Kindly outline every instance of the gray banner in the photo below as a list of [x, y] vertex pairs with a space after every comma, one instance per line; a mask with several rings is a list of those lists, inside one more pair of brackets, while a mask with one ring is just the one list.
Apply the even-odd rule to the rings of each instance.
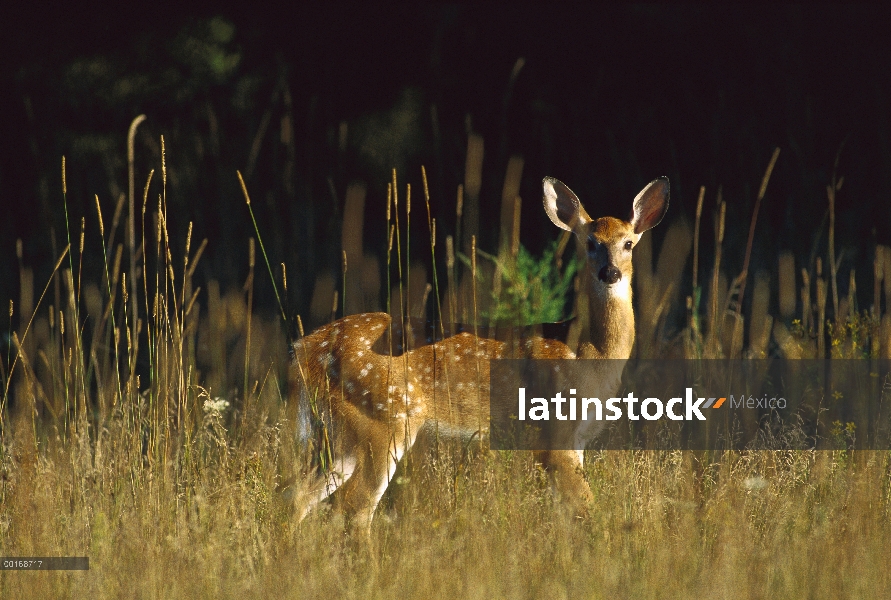
[[89, 557], [0, 557], [0, 570], [89, 570]]
[[734, 449], [891, 449], [891, 361], [887, 360], [676, 360], [493, 360], [490, 364], [490, 441], [492, 449], [680, 449], [703, 450]]

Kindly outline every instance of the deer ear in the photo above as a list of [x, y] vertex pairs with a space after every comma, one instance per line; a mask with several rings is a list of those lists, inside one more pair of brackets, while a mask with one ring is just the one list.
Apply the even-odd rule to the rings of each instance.
[[669, 179], [663, 176], [652, 181], [636, 196], [633, 202], [633, 208], [629, 220], [634, 228], [634, 233], [639, 235], [659, 224], [667, 211], [669, 200]]
[[586, 224], [591, 220], [575, 194], [563, 183], [553, 177], [544, 177], [543, 182], [543, 200], [545, 211], [554, 224], [564, 230], [573, 231], [576, 226]]

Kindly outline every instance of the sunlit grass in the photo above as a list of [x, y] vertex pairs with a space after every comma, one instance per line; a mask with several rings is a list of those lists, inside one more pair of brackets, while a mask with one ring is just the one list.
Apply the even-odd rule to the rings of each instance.
[[[891, 584], [891, 453], [876, 451], [770, 451], [725, 453], [634, 451], [587, 452], [585, 471], [597, 504], [587, 520], [572, 519], [552, 495], [546, 475], [525, 452], [446, 452], [415, 462], [394, 483], [376, 517], [368, 545], [323, 508], [298, 521], [299, 508], [307, 489], [308, 457], [294, 436], [293, 403], [287, 403], [285, 324], [252, 313], [253, 255], [246, 245], [244, 261], [251, 274], [244, 288], [225, 291], [212, 279], [203, 292], [191, 281], [205, 245], [168, 238], [164, 190], [154, 202], [146, 184], [141, 215], [137, 203], [137, 285], [133, 286], [129, 250], [113, 243], [119, 222], [91, 226], [102, 238], [80, 242], [75, 227], [69, 256], [62, 255], [43, 296], [21, 318], [13, 360], [5, 363], [0, 460], [0, 556], [89, 556], [89, 572], [0, 571], [0, 596], [6, 598], [92, 597], [313, 597], [772, 598], [888, 597]], [[673, 337], [655, 311], [646, 311], [639, 352], [649, 354], [678, 347], [720, 355], [731, 339], [722, 323], [734, 291], [716, 267], [702, 305], [717, 307]], [[877, 355], [888, 351], [880, 314], [851, 310], [841, 325], [829, 324], [831, 356]], [[777, 354], [816, 356], [815, 334], [825, 321], [827, 284], [819, 270], [815, 316], [808, 281], [803, 315], [773, 331]], [[659, 263], [636, 266], [636, 294], [657, 300], [681, 297], [673, 286], [692, 244], [664, 245]], [[83, 279], [78, 265], [90, 244], [104, 252], [102, 280]], [[437, 282], [435, 318], [469, 305], [440, 305]], [[403, 261], [410, 304], [412, 288], [397, 238], [393, 259]], [[457, 298], [451, 272], [442, 298]], [[678, 227], [676, 237], [690, 236], [689, 228]], [[795, 288], [783, 296], [794, 305]], [[754, 296], [767, 293], [755, 283]]]

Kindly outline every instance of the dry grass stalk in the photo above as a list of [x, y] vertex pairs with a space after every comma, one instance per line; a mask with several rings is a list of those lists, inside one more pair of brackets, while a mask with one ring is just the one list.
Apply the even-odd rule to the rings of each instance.
[[693, 269], [692, 273], [693, 289], [695, 290], [698, 285], [699, 248], [700, 231], [702, 208], [705, 192], [705, 186], [701, 186], [700, 189], [696, 207], [694, 226], [693, 249]]
[[693, 295], [687, 297], [686, 303], [687, 313], [687, 328], [690, 334], [688, 341], [688, 356], [698, 356], [701, 352], [702, 334], [699, 308], [701, 303], [702, 295], [698, 277], [699, 265], [699, 249], [702, 209], [705, 193], [705, 186], [701, 186], [697, 201], [694, 224], [692, 282]]
[[462, 237], [464, 254], [469, 256], [471, 252], [471, 240], [479, 234], [479, 198], [482, 182], [482, 169], [484, 154], [484, 144], [483, 139], [480, 135], [471, 133], [468, 137], [466, 161], [465, 166], [465, 179], [463, 187], [463, 220]]
[[839, 156], [837, 154], [831, 182], [827, 187], [827, 193], [829, 208], [828, 251], [828, 260], [830, 268], [831, 285], [834, 314], [836, 321], [841, 321], [839, 314], [839, 300], [837, 286], [837, 266], [835, 254], [835, 204], [836, 194], [841, 188], [843, 182], [843, 178], [836, 180], [835, 169], [837, 168]]
[[643, 258], [635, 263], [635, 277], [639, 276], [637, 269], [639, 265], [652, 274], [648, 277], [644, 277], [645, 282], [639, 286], [641, 317], [637, 325], [637, 343], [639, 356], [656, 356], [660, 353], [661, 340], [665, 339], [664, 328], [668, 311], [675, 304], [679, 291], [678, 281], [681, 279], [692, 244], [692, 239], [689, 224], [684, 220], [676, 220], [669, 227], [661, 246], [655, 270], [646, 261], [647, 250], [652, 247], [650, 242], [645, 245], [643, 241], [651, 236], [644, 233], [634, 252], [638, 252], [644, 244]]
[[427, 289], [430, 284], [426, 266], [424, 262], [418, 260], [411, 262], [411, 268], [412, 278], [407, 288], [407, 315], [417, 315], [425, 312]]
[[255, 262], [255, 241], [252, 236], [248, 241], [248, 255], [249, 273], [244, 287], [247, 293], [246, 327], [244, 361], [243, 402], [247, 403], [249, 400], [248, 388], [250, 368], [251, 346], [251, 319], [253, 311], [253, 286]]
[[806, 332], [813, 328], [814, 321], [810, 287], [810, 276], [807, 269], [802, 268], [802, 286], [801, 290], [802, 312], [802, 328]]
[[719, 330], [723, 328], [719, 320], [719, 293], [727, 286], [720, 284], [721, 273], [720, 268], [725, 227], [726, 203], [722, 199], [722, 190], [719, 186], [717, 198], [718, 212], [715, 221], [715, 260], [712, 275], [709, 311], [708, 316], [709, 328], [706, 346], [706, 357], [717, 357], [720, 351], [717, 346], [719, 341]]
[[871, 314], [876, 318], [880, 318], [882, 314], [881, 309], [881, 294], [884, 277], [885, 268], [884, 261], [884, 252], [881, 245], [876, 245], [873, 267], [874, 269], [874, 279], [873, 302], [871, 308]]
[[725, 349], [727, 358], [737, 359], [742, 357], [743, 339], [743, 335], [745, 320], [744, 316], [731, 311], [726, 311], [726, 317], [731, 320], [727, 324], [727, 331], [725, 331]]
[[446, 236], [446, 254], [447, 280], [448, 288], [447, 292], [448, 312], [450, 323], [456, 323], [457, 297], [457, 287], [455, 269], [455, 259], [454, 244], [452, 236]]
[[825, 349], [826, 291], [827, 293], [825, 281], [822, 276], [822, 260], [818, 257], [816, 263], [816, 270], [817, 276], [816, 283], [817, 323], [816, 321], [817, 343], [817, 357], [821, 359], [826, 357]]
[[788, 251], [784, 251], [779, 254], [778, 265], [779, 293], [778, 303], [781, 317], [786, 320], [790, 319], [795, 315], [797, 290], [795, 278], [795, 259], [793, 254]]
[[19, 258], [19, 313], [20, 317], [19, 330], [19, 335], [23, 342], [24, 351], [28, 354], [34, 355], [34, 345], [32, 340], [26, 339], [24, 335], [27, 324], [25, 320], [31, 318], [35, 311], [34, 300], [34, 275], [32, 269], [23, 265], [21, 254], [21, 240], [17, 240], [17, 254]]
[[891, 313], [891, 246], [882, 246], [883, 252], [883, 263], [885, 274], [883, 282], [885, 307], [885, 314]]
[[760, 186], [753, 212], [747, 242], [742, 271], [740, 275], [740, 286], [736, 309], [737, 317], [741, 314], [743, 303], [749, 266], [757, 219], [761, 203], [766, 193], [767, 186], [771, 175], [780, 152], [780, 148], [778, 146], [774, 151], [767, 167]]
[[681, 219], [672, 223], [666, 232], [656, 265], [656, 278], [660, 300], [654, 315], [654, 326], [667, 312], [670, 306], [675, 304], [680, 289], [678, 283], [682, 278], [687, 259], [690, 253], [693, 240], [688, 221]]
[[429, 296], [433, 288], [432, 284], [427, 283], [425, 287], [423, 295], [420, 304], [419, 302], [418, 312], [417, 314], [418, 318], [424, 320], [426, 316], [427, 308], [426, 309]]
[[508, 260], [514, 255], [511, 251], [514, 238], [514, 227], [516, 216], [516, 199], [519, 193], [524, 163], [524, 159], [520, 156], [514, 155], [508, 161], [503, 185], [501, 201], [499, 248], [498, 255], [501, 261]]
[[455, 243], [458, 248], [463, 248], [462, 243], [463, 239], [462, 234], [463, 210], [464, 200], [464, 184], [459, 184], [456, 193], [456, 220], [455, 227], [456, 225]]
[[752, 357], [759, 358], [765, 358], [769, 337], [772, 327], [772, 317], [768, 314], [770, 291], [770, 279], [769, 274], [760, 270], [755, 277], [755, 284], [753, 292], [751, 310], [749, 320], [749, 347]]
[[837, 282], [835, 262], [834, 240], [835, 220], [835, 216], [834, 199], [835, 195], [833, 187], [827, 186], [827, 193], [829, 200], [829, 220], [827, 261], [830, 267], [830, 277], [834, 314], [837, 321], [839, 317], [839, 303], [837, 287]]
[[520, 235], [521, 217], [522, 199], [518, 194], [514, 199], [513, 215], [511, 233], [510, 253], [512, 260], [515, 261], [518, 255], [520, 246]]
[[133, 275], [136, 271], [136, 241], [135, 218], [135, 137], [138, 126], [147, 118], [142, 114], [132, 120], [128, 131], [127, 144], [128, 178], [128, 237], [127, 241], [129, 250], [131, 281], [132, 288], [131, 293], [133, 304], [131, 308], [131, 313], [136, 315], [136, 301], [137, 291], [136, 281]]
[[[347, 258], [353, 265], [361, 265], [363, 254], [363, 232], [365, 217], [364, 213], [366, 194], [366, 188], [364, 184], [354, 182], [347, 187], [341, 236], [341, 247]], [[362, 282], [363, 274], [361, 270], [354, 268], [351, 274], [344, 279], [344, 315], [354, 314], [367, 310], [364, 301], [363, 286]]]

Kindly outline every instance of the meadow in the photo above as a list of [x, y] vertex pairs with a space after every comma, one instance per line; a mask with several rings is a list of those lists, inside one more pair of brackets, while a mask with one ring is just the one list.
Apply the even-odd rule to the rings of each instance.
[[[194, 275], [209, 241], [170, 235], [164, 139], [160, 166], [113, 206], [96, 196], [92, 222], [69, 222], [50, 277], [39, 281], [19, 250], [20, 294], [9, 306], [10, 352], [2, 362], [3, 403], [0, 420], [0, 556], [89, 556], [89, 571], [0, 571], [2, 597], [257, 597], [810, 598], [880, 598], [891, 593], [891, 453], [839, 447], [835, 450], [710, 452], [633, 450], [586, 452], [585, 473], [596, 500], [588, 519], [571, 519], [550, 492], [547, 475], [525, 452], [481, 452], [479, 447], [448, 447], [415, 459], [395, 478], [372, 526], [371, 540], [361, 540], [323, 508], [299, 521], [315, 450], [298, 442], [287, 380], [287, 337], [303, 335], [303, 318], [256, 311], [253, 297], [261, 277], [285, 297], [289, 292], [285, 266], [265, 251], [260, 227], [243, 255], [249, 273], [242, 287], [225, 290], [212, 277], [199, 288]], [[891, 354], [891, 249], [876, 245], [873, 276], [860, 278], [875, 291], [870, 309], [857, 309], [855, 272], [838, 273], [834, 247], [834, 200], [842, 185], [834, 176], [828, 188], [828, 252], [811, 265], [787, 251], [775, 256], [776, 274], [748, 272], [758, 208], [767, 191], [779, 149], [766, 166], [750, 223], [746, 247], [724, 247], [726, 202], [701, 189], [692, 226], [682, 217], [671, 218], [658, 252], [647, 234], [635, 255], [638, 356], [890, 358]], [[505, 177], [498, 249], [487, 255], [461, 232], [462, 215], [476, 210], [483, 142], [471, 135], [464, 183], [454, 203], [454, 237], [437, 234], [429, 203], [454, 201], [428, 197], [425, 175], [407, 174], [415, 189], [393, 178], [387, 194], [387, 257], [369, 254], [353, 233], [366, 219], [363, 187], [349, 187], [344, 199], [340, 281], [322, 273], [316, 280], [308, 323], [327, 322], [383, 297], [396, 320], [407, 314], [445, 322], [482, 320], [553, 321], [578, 309], [565, 301], [572, 285], [573, 245], [564, 236], [539, 259], [521, 246], [518, 188], [523, 163], [510, 162]], [[83, 277], [84, 253], [100, 247], [101, 278]], [[721, 256], [733, 252], [743, 256], [743, 273], [727, 273]], [[427, 223], [427, 238], [410, 239], [409, 219]], [[431, 255], [427, 266], [409, 258], [412, 243]], [[714, 227], [714, 247], [703, 252], [701, 229]], [[253, 218], [248, 187], [242, 182], [244, 219]], [[59, 201], [68, 215], [65, 159]], [[689, 294], [679, 283], [693, 271]], [[842, 277], [848, 277], [847, 296], [837, 290]]]

